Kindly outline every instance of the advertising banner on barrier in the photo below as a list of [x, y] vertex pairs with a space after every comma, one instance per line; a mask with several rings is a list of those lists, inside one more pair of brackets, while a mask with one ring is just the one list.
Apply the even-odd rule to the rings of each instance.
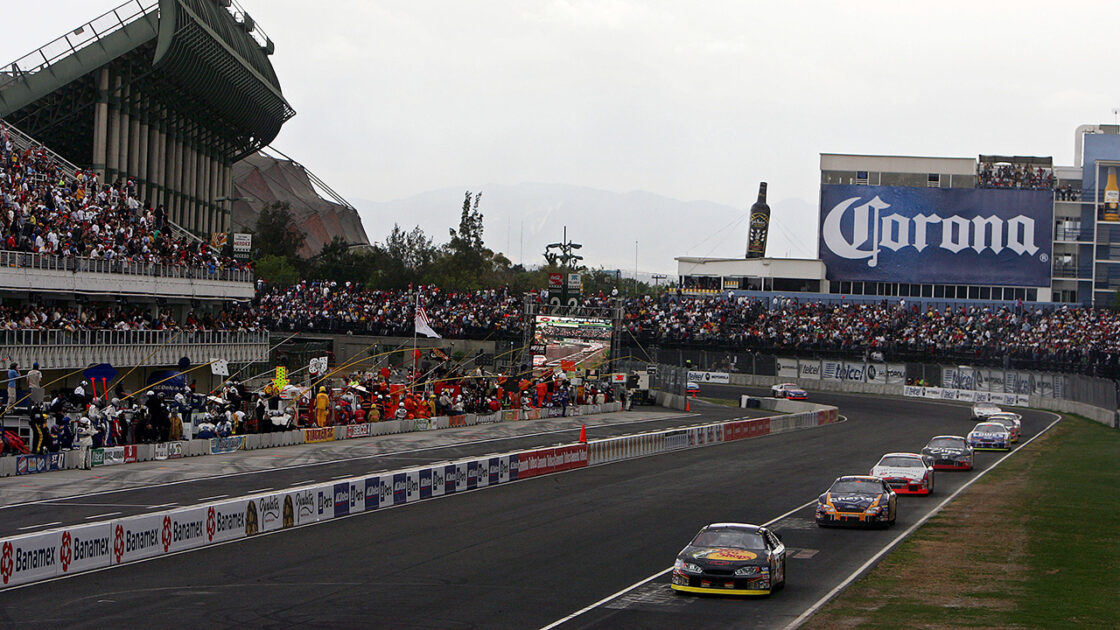
[[65, 468], [65, 452], [58, 452], [45, 455], [18, 455], [16, 459], [16, 474], [21, 475], [32, 474], [50, 471], [61, 470]]
[[174, 552], [204, 545], [209, 543], [206, 525], [209, 511], [204, 507], [169, 512], [163, 516], [160, 532], [160, 541], [162, 553]]
[[127, 445], [122, 447], [123, 451], [123, 457], [124, 463], [134, 463], [138, 462], [137, 445]]
[[373, 425], [370, 423], [362, 423], [364, 424], [347, 425], [345, 434], [347, 439], [350, 439], [362, 437], [368, 437], [373, 435]]
[[776, 376], [781, 379], [790, 379], [797, 378], [799, 369], [798, 364], [798, 360], [794, 358], [785, 358], [779, 357], [775, 359], [775, 366]]
[[445, 495], [447, 487], [447, 466], [436, 466], [431, 469], [431, 496], [436, 497]]
[[250, 499], [251, 502], [255, 502], [259, 532], [271, 531], [294, 526], [294, 503], [284, 494], [274, 494]]
[[159, 461], [167, 460], [169, 450], [167, 442], [161, 442], [154, 445], [153, 455], [153, 459]]
[[109, 566], [113, 550], [112, 531], [112, 523], [105, 522], [91, 525], [66, 528], [59, 533], [59, 574], [75, 573]]
[[798, 360], [798, 374], [797, 378], [809, 380], [819, 380], [821, 377], [821, 361], [817, 360]]
[[689, 382], [703, 383], [726, 384], [730, 384], [730, 377], [729, 373], [721, 372], [695, 371], [689, 371], [687, 377]]
[[159, 514], [128, 518], [116, 521], [113, 526], [113, 565], [158, 555], [164, 553], [162, 543], [162, 534], [164, 527], [164, 516]]
[[588, 445], [584, 444], [542, 449], [516, 454], [517, 462], [516, 467], [518, 480], [587, 466], [589, 461]]
[[516, 409], [507, 409], [500, 412], [501, 422], [515, 421], [519, 419], [520, 411]]
[[1012, 394], [993, 392], [980, 392], [969, 390], [950, 388], [903, 386], [903, 396], [947, 400], [952, 400], [968, 402], [991, 402], [998, 405], [1023, 406], [1029, 406], [1029, 395], [1023, 394]]
[[886, 364], [887, 376], [887, 380], [888, 384], [900, 384], [905, 383], [906, 377], [906, 368], [905, 364]]
[[[92, 449], [91, 458], [91, 462], [93, 466], [106, 465], [117, 465], [126, 463], [125, 456], [125, 447], [110, 447], [96, 448]], [[133, 455], [135, 458], [135, 448], [133, 445]]]
[[881, 281], [885, 282], [1030, 286], [1049, 286], [1051, 274], [1053, 191], [959, 188], [930, 188], [826, 184], [821, 186], [820, 258], [825, 264], [829, 281]]
[[243, 449], [245, 444], [245, 440], [244, 436], [232, 436], [228, 437], [210, 438], [210, 453], [215, 455], [220, 454], [228, 454]]
[[318, 427], [316, 428], [312, 428], [304, 429], [304, 441], [308, 443], [315, 443], [331, 441], [335, 440], [334, 427]]
[[318, 521], [318, 517], [316, 503], [316, 495], [314, 491], [310, 489], [301, 489], [301, 490], [286, 492], [285, 497], [284, 511], [286, 520], [288, 512], [288, 507], [290, 502], [292, 515], [295, 525], [302, 525]]
[[448, 416], [448, 421], [449, 427], [460, 427], [467, 426], [466, 415], [458, 415]]
[[758, 418], [756, 419], [744, 420], [729, 422], [724, 424], [723, 437], [723, 441], [732, 441], [760, 436], [769, 434], [770, 430], [770, 418]]
[[59, 545], [59, 534], [55, 532], [42, 534], [23, 536], [5, 540], [0, 548], [0, 586], [10, 586], [40, 580], [57, 575], [60, 570]]
[[206, 508], [206, 543], [227, 541], [246, 536], [247, 529], [246, 508], [247, 500], [236, 500], [212, 505]]
[[864, 368], [865, 382], [872, 383], [883, 385], [887, 384], [887, 368], [885, 363], [867, 363]]

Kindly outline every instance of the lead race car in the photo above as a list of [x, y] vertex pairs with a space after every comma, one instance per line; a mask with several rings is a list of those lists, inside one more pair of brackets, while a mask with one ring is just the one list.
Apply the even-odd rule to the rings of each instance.
[[923, 456], [913, 453], [896, 452], [885, 454], [875, 466], [871, 469], [870, 474], [883, 480], [898, 494], [932, 494], [934, 490], [934, 471], [932, 467]]
[[739, 523], [715, 523], [704, 527], [678, 555], [672, 571], [671, 589], [684, 593], [710, 593], [728, 595], [766, 595], [785, 586], [786, 549], [778, 535], [764, 527]]
[[921, 451], [922, 456], [930, 459], [935, 470], [973, 470], [974, 452], [965, 437], [949, 435], [934, 436]]
[[897, 495], [884, 480], [874, 476], [850, 475], [837, 478], [826, 493], [819, 496], [816, 512], [816, 523], [821, 527], [840, 525], [870, 526], [888, 527], [894, 524], [897, 518]]
[[983, 422], [976, 425], [968, 436], [968, 444], [975, 450], [1004, 451], [1010, 450], [1011, 440], [1011, 433], [1003, 424], [996, 422]]
[[977, 402], [971, 406], [971, 419], [975, 421], [980, 421], [985, 420], [990, 415], [1002, 412], [1001, 408], [992, 403], [986, 402]]
[[771, 393], [773, 398], [785, 398], [791, 400], [807, 400], [807, 391], [794, 383], [782, 383], [771, 386]]

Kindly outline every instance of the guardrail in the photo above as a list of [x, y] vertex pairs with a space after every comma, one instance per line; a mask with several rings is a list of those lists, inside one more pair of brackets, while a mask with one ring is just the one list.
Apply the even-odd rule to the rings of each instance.
[[77, 273], [101, 273], [139, 276], [252, 283], [255, 279], [252, 271], [239, 269], [198, 267], [116, 259], [94, 259], [86, 257], [63, 257], [55, 255], [5, 250], [0, 250], [0, 268], [13, 269], [33, 269], [51, 271], [67, 271]]
[[0, 588], [93, 570], [334, 519], [534, 477], [659, 453], [711, 445], [769, 434], [831, 424], [837, 420], [837, 408], [820, 406], [819, 410], [769, 418], [745, 419], [478, 457], [342, 479], [336, 481], [149, 514], [68, 527], [5, 539], [0, 546]]

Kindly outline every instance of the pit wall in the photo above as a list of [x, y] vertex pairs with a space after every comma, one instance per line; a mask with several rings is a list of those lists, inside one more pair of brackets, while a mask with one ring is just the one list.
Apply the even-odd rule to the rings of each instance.
[[72, 526], [0, 540], [0, 591], [4, 588], [109, 567], [381, 509], [540, 476], [651, 455], [826, 425], [837, 421], [837, 408], [814, 404], [817, 410], [767, 418], [750, 418], [472, 458], [357, 477], [143, 515]]
[[881, 384], [835, 380], [814, 380], [780, 379], [774, 376], [763, 376], [744, 374], [730, 374], [730, 385], [757, 387], [769, 387], [780, 382], [794, 382], [811, 392], [833, 392], [912, 397], [967, 402], [992, 402], [1000, 405], [1021, 406], [1052, 411], [1077, 414], [1113, 428], [1120, 427], [1117, 410], [1100, 408], [1084, 403], [1035, 395], [1024, 395], [1004, 394], [945, 388], [925, 388], [894, 384]]
[[[95, 467], [159, 460], [178, 459], [197, 456], [226, 454], [242, 450], [280, 447], [308, 443], [318, 443], [383, 435], [442, 429], [491, 423], [561, 417], [563, 411], [558, 408], [505, 410], [491, 414], [466, 414], [457, 416], [412, 420], [398, 420], [370, 423], [231, 436], [224, 438], [200, 439], [153, 444], [143, 444], [92, 449], [92, 460]], [[71, 450], [43, 455], [24, 455], [0, 457], [0, 477], [56, 471], [81, 467], [79, 451]], [[621, 411], [621, 402], [596, 405], [575, 405], [567, 407], [567, 416], [583, 416]]]

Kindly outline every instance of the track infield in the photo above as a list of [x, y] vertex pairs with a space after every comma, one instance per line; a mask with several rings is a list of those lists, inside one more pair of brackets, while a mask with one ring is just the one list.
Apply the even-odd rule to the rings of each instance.
[[1116, 543], [1116, 508], [1120, 503], [1120, 432], [1076, 416], [1066, 416], [1062, 422], [972, 486], [891, 553], [878, 566], [831, 601], [801, 627], [813, 629], [860, 628], [1116, 628], [1116, 602], [1120, 600], [1120, 547]]

